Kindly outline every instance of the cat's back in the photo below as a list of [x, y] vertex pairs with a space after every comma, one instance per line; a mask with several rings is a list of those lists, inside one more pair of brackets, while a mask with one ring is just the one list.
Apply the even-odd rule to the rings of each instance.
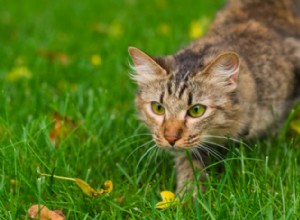
[[275, 32], [281, 36], [286, 37], [293, 37], [300, 38], [300, 0], [230, 0], [224, 9], [220, 11], [217, 15], [215, 20], [211, 28], [220, 30], [228, 28], [228, 26], [251, 23], [255, 21]]
[[[258, 98], [266, 100], [273, 99], [285, 99], [291, 96], [295, 86], [295, 81], [295, 64], [291, 63], [299, 51], [296, 47], [296, 43], [300, 49], [300, 0], [230, 0], [226, 6], [217, 14], [208, 36], [211, 37], [218, 35], [227, 43], [226, 47], [236, 51], [246, 63], [255, 81]], [[289, 39], [294, 39], [299, 42], [292, 44], [284, 43]]]

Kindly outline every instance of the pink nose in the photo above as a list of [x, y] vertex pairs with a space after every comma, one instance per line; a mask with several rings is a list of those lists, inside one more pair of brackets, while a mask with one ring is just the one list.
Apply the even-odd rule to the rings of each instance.
[[175, 143], [179, 138], [178, 136], [165, 136], [165, 138], [169, 143], [169, 144], [173, 146]]

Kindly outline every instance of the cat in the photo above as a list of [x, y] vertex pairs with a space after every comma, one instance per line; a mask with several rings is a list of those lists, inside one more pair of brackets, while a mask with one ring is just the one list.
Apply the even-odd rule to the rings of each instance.
[[[207, 174], [201, 171], [207, 162], [207, 152], [216, 152], [207, 146], [211, 144], [221, 147], [226, 137], [234, 139], [249, 139], [259, 137], [281, 124], [294, 104], [300, 96], [300, 0], [230, 0], [225, 7], [218, 12], [207, 34], [203, 37], [193, 42], [173, 55], [158, 57], [153, 57], [134, 47], [128, 49], [133, 62], [133, 79], [138, 83], [138, 89], [136, 97], [136, 105], [141, 119], [149, 129], [157, 145], [161, 148], [176, 151], [175, 160], [177, 179], [177, 193], [192, 189], [192, 183], [196, 181], [204, 192], [205, 188], [201, 182], [205, 180]], [[195, 155], [190, 158], [185, 154], [186, 149]], [[199, 171], [200, 177], [196, 180], [193, 170]]]

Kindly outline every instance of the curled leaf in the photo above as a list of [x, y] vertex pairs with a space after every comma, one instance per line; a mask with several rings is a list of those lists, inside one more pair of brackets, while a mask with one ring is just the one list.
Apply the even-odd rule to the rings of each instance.
[[113, 184], [111, 180], [107, 180], [106, 182], [105, 180], [104, 187], [104, 192], [106, 193], [110, 193], [113, 189]]
[[63, 180], [72, 181], [81, 189], [84, 194], [90, 197], [96, 197], [105, 194], [110, 193], [113, 189], [113, 184], [111, 180], [109, 180], [105, 181], [104, 185], [104, 189], [101, 189], [98, 191], [93, 188], [87, 183], [81, 179], [77, 178], [73, 178], [60, 176], [53, 175], [41, 173], [39, 173], [39, 176], [45, 176]]
[[98, 194], [98, 192], [87, 183], [84, 181], [78, 178], [74, 178], [74, 180], [77, 185], [78, 186], [80, 187], [84, 194], [86, 194], [88, 196], [92, 197], [96, 197]]
[[48, 209], [45, 205], [32, 205], [28, 210], [28, 214], [29, 218], [33, 219], [48, 220], [64, 220], [65, 218], [61, 210], [57, 210], [53, 211]]
[[179, 199], [175, 197], [174, 193], [173, 193], [169, 191], [162, 191], [160, 194], [162, 198], [162, 201], [157, 203], [155, 206], [155, 208], [160, 209], [166, 209], [171, 206], [175, 206], [175, 205], [179, 204]]
[[109, 193], [113, 190], [113, 184], [111, 180], [109, 180], [105, 181], [104, 185], [104, 189], [99, 189], [101, 190], [97, 191], [89, 185], [89, 184], [82, 180], [77, 178], [74, 178], [76, 184], [80, 187], [84, 194], [85, 194], [91, 197], [97, 197], [97, 196]]

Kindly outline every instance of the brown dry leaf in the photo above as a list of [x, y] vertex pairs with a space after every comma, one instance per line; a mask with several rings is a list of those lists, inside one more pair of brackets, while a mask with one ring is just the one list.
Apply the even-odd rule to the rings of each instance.
[[70, 59], [68, 55], [65, 53], [61, 52], [57, 52], [51, 51], [44, 49], [39, 49], [37, 52], [38, 55], [42, 57], [44, 57], [51, 61], [57, 61], [61, 63], [61, 64], [66, 66], [67, 65], [70, 63]]
[[36, 205], [38, 204], [31, 206], [28, 210], [28, 214], [29, 218], [33, 219], [48, 220], [65, 220], [65, 217], [62, 211], [61, 210], [57, 210], [53, 211], [48, 209], [45, 205]]
[[49, 136], [51, 141], [54, 146], [55, 146], [59, 145], [57, 143], [68, 135], [68, 133], [69, 133], [75, 130], [76, 126], [76, 122], [68, 117], [64, 117], [60, 116], [56, 111], [53, 115], [54, 127], [49, 133]]
[[123, 195], [121, 196], [117, 199], [117, 203], [122, 204], [126, 198], [126, 197], [127, 196]]

